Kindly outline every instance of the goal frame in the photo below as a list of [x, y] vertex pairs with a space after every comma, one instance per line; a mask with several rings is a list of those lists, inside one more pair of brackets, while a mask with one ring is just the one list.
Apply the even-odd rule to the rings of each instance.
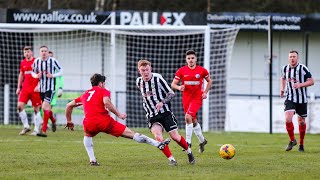
[[[104, 31], [110, 31], [111, 35], [111, 71], [110, 84], [111, 98], [115, 100], [115, 94], [114, 85], [115, 83], [114, 72], [116, 65], [115, 53], [116, 51], [115, 40], [116, 36], [115, 30], [176, 30], [183, 30], [198, 31], [202, 31], [204, 35], [204, 68], [209, 69], [210, 67], [210, 30], [211, 30], [210, 26], [204, 25], [205, 26], [197, 25], [173, 26], [148, 25], [138, 26], [116, 25], [88, 25], [54, 24], [20, 24], [0, 23], [0, 30], [5, 31], [11, 32], [10, 29], [14, 29], [16, 31], [20, 29], [22, 33], [27, 30], [40, 29], [44, 29], [46, 33], [51, 30], [51, 31], [64, 30], [76, 30], [76, 29]], [[209, 92], [208, 97], [203, 101], [202, 112], [202, 118], [203, 122], [202, 124], [202, 128], [205, 132], [209, 131], [209, 119], [208, 121], [209, 113]], [[8, 108], [8, 103], [5, 103], [4, 112], [4, 119], [8, 121], [9, 117], [8, 112], [7, 114]], [[5, 100], [9, 96], [7, 91], [4, 92]]]

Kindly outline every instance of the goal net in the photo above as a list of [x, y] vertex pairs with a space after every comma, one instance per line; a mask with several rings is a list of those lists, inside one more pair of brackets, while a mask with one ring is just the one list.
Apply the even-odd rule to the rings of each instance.
[[[46, 25], [0, 24], [0, 36], [1, 40], [0, 47], [0, 102], [0, 124], [9, 124], [20, 125], [21, 122], [17, 113], [17, 95], [15, 94], [20, 62], [23, 58], [22, 48], [27, 45], [33, 47], [34, 56], [38, 57], [40, 45], [47, 45], [63, 68], [64, 84], [64, 92], [61, 98], [57, 98], [57, 105], [53, 109], [59, 124], [65, 124], [64, 110], [66, 103], [77, 97], [85, 90], [91, 88], [90, 77], [95, 73], [101, 73], [107, 77], [106, 86], [111, 92], [111, 99], [118, 109], [128, 115], [126, 121], [118, 120], [130, 127], [147, 127], [145, 113], [143, 109], [141, 95], [135, 84], [136, 79], [139, 75], [137, 69], [137, 62], [141, 59], [147, 59], [152, 62], [153, 72], [160, 73], [170, 85], [178, 68], [186, 64], [185, 59], [185, 51], [192, 48], [197, 52], [198, 64], [205, 67], [210, 73], [213, 80], [213, 87], [209, 94], [209, 98], [204, 101], [203, 107], [197, 115], [205, 130], [224, 130], [224, 124], [226, 116], [226, 92], [227, 70], [238, 29], [231, 29], [213, 30], [205, 26], [178, 27], [166, 26], [136, 26], [132, 27], [122, 26]], [[179, 128], [184, 128], [184, 116], [181, 98], [181, 92], [177, 92], [172, 101], [172, 109], [178, 121]], [[81, 108], [76, 108], [73, 114], [73, 119], [77, 124], [81, 124], [83, 116]], [[30, 125], [33, 113], [30, 103], [26, 106]]]

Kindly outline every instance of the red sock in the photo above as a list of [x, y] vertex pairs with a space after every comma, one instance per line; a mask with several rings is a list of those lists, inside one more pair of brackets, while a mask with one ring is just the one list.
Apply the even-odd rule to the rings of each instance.
[[53, 123], [57, 122], [56, 121], [53, 115], [53, 113], [50, 109], [49, 114], [50, 112], [50, 118], [52, 122]]
[[47, 129], [48, 120], [50, 116], [50, 112], [47, 110], [43, 110], [44, 114], [43, 122], [42, 129], [42, 130], [45, 134]]
[[294, 126], [292, 122], [288, 122], [290, 123], [286, 123], [286, 126], [287, 132], [290, 138], [290, 141], [293, 141], [295, 139], [294, 134]]
[[182, 135], [181, 138], [180, 142], [177, 142], [183, 149], [187, 150], [188, 149], [188, 145], [186, 141]]
[[170, 150], [168, 145], [166, 145], [164, 149], [162, 151], [164, 155], [168, 158], [172, 156], [172, 154]]
[[[172, 154], [170, 150], [168, 145], [166, 145], [164, 149], [162, 151], [164, 155], [168, 158], [172, 156]], [[156, 140], [160, 142], [164, 140], [163, 139], [158, 137], [156, 137]]]
[[306, 131], [306, 124], [304, 123], [303, 125], [299, 125], [299, 129], [300, 139], [300, 145], [303, 145], [304, 143], [304, 138]]

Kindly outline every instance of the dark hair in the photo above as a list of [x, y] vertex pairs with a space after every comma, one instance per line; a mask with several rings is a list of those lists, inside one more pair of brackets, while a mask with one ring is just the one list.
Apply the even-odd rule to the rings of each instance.
[[298, 51], [294, 50], [292, 50], [288, 53], [297, 53], [295, 54], [299, 55]]
[[90, 78], [91, 84], [93, 86], [97, 86], [100, 82], [104, 83], [106, 79], [106, 77], [100, 74], [97, 73], [95, 74]]
[[53, 54], [53, 52], [52, 51], [48, 51], [49, 54]]
[[25, 51], [28, 50], [32, 50], [32, 47], [30, 46], [26, 46], [22, 49]]
[[42, 47], [41, 45], [39, 49], [43, 48], [47, 48], [47, 49], [49, 48], [45, 45], [42, 45]]
[[187, 50], [185, 54], [187, 56], [188, 55], [192, 55], [192, 54], [196, 56], [196, 52], [193, 50]]

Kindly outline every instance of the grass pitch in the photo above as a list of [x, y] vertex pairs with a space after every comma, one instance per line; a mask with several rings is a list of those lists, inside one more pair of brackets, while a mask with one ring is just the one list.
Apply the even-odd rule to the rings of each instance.
[[[171, 150], [179, 165], [175, 167], [168, 166], [168, 161], [158, 149], [149, 145], [136, 143], [135, 141], [123, 138], [117, 138], [101, 133], [94, 138], [95, 155], [102, 166], [92, 168], [88, 163], [88, 158], [82, 142], [83, 138], [83, 133], [80, 126], [73, 132], [65, 130], [60, 126], [56, 133], [48, 132], [48, 138], [29, 136], [19, 136], [20, 128], [8, 126], [0, 126], [0, 169], [1, 179], [238, 179], [318, 179], [320, 175], [320, 135], [306, 135], [304, 153], [298, 152], [297, 146], [290, 152], [283, 151], [288, 142], [287, 134], [240, 133], [218, 133], [210, 132], [204, 134], [208, 141], [203, 154], [198, 153], [198, 139], [193, 135], [193, 150], [196, 160], [196, 165], [188, 165], [187, 156], [173, 140], [170, 144]], [[219, 157], [218, 152], [221, 145], [228, 143], [233, 144], [237, 150], [234, 158], [230, 160], [225, 160]], [[152, 137], [148, 129], [133, 129], [140, 132]], [[184, 131], [179, 132], [184, 135]], [[169, 136], [165, 132], [165, 137]], [[296, 135], [297, 140], [300, 135]]]

